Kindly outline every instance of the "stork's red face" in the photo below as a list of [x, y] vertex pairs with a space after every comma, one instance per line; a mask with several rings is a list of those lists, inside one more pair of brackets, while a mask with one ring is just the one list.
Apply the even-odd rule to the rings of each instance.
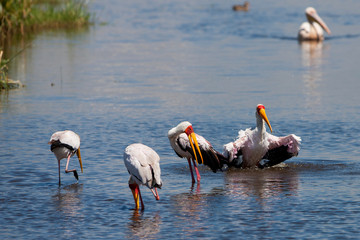
[[264, 105], [260, 104], [257, 107], [257, 112], [261, 117], [267, 124], [268, 125], [271, 132], [272, 132], [272, 128], [266, 114]]
[[[202, 155], [199, 147], [198, 142], [196, 138], [196, 136], [193, 129], [192, 125], [190, 125], [185, 129], [184, 133], [185, 132], [189, 139], [189, 141], [190, 143], [195, 156], [196, 161], [199, 163], [197, 158], [197, 154], [194, 147], [195, 144], [197, 151], [198, 149], [198, 154], [199, 154], [201, 159], [201, 163], [204, 163]], [[193, 145], [193, 141], [194, 143]]]

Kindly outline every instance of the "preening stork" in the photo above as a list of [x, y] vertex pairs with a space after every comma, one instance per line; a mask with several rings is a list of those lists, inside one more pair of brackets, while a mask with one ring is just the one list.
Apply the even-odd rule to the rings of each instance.
[[321, 41], [324, 39], [324, 35], [323, 28], [328, 34], [332, 34], [330, 30], [325, 23], [320, 17], [317, 13], [315, 9], [311, 7], [307, 7], [305, 11], [306, 17], [308, 21], [301, 24], [301, 25], [298, 32], [298, 40], [301, 41], [308, 41], [310, 40]]
[[81, 158], [80, 149], [80, 139], [79, 135], [78, 135], [72, 131], [68, 130], [64, 130], [66, 131], [60, 131], [56, 132], [52, 135], [48, 144], [52, 144], [50, 148], [56, 157], [58, 161], [59, 184], [60, 186], [61, 184], [60, 171], [60, 160], [64, 158], [67, 158], [67, 162], [65, 170], [65, 173], [73, 172], [75, 178], [78, 180], [78, 174], [76, 169], [68, 170], [69, 162], [71, 157], [76, 153], [77, 156], [80, 164], [81, 170], [82, 173], [83, 171], [82, 162]]
[[280, 163], [294, 156], [297, 156], [300, 149], [301, 138], [293, 134], [283, 137], [278, 137], [266, 132], [265, 122], [272, 133], [272, 128], [266, 114], [264, 105], [259, 104], [256, 109], [256, 128], [252, 130], [249, 128], [244, 131], [240, 129], [238, 138], [233, 142], [224, 145], [224, 151], [223, 155], [228, 159], [228, 165], [243, 168], [255, 167], [256, 166], [260, 168], [270, 167]]
[[195, 182], [191, 162], [192, 161], [195, 171], [197, 175], [197, 180], [199, 183], [201, 178], [196, 164], [202, 164], [206, 165], [211, 168], [214, 173], [223, 166], [223, 162], [219, 158], [220, 153], [214, 150], [212, 146], [206, 139], [199, 135], [194, 132], [191, 122], [185, 121], [180, 123], [175, 127], [169, 130], [168, 135], [169, 140], [172, 147], [177, 155], [181, 158], [187, 158], [193, 183]]
[[160, 199], [156, 188], [161, 188], [162, 184], [161, 177], [160, 162], [160, 158], [158, 154], [151, 148], [143, 144], [139, 143], [135, 143], [128, 146], [124, 151], [124, 162], [127, 169], [130, 175], [128, 183], [133, 195], [135, 203], [135, 209], [139, 209], [139, 198], [141, 202], [141, 210], [143, 210], [144, 206], [140, 191], [139, 185], [144, 185], [148, 187], [152, 192], [156, 200]]

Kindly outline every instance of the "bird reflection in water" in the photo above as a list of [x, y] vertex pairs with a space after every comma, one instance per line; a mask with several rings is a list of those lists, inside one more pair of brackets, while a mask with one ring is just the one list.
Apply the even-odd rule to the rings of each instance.
[[131, 239], [135, 237], [135, 239], [151, 239], [156, 238], [156, 237], [160, 230], [160, 226], [162, 222], [161, 219], [160, 215], [156, 212], [154, 216], [149, 217], [145, 217], [144, 215], [144, 211], [139, 211], [135, 209], [132, 213], [128, 226], [128, 228], [130, 231], [131, 238], [129, 235]]
[[306, 100], [306, 104], [307, 108], [312, 109], [321, 106], [321, 94], [319, 91], [319, 86], [323, 80], [323, 71], [322, 67], [324, 58], [324, 54], [328, 49], [328, 45], [324, 45], [323, 42], [311, 41], [305, 42], [299, 42], [300, 48], [301, 46], [301, 51], [302, 65], [305, 70], [302, 77], [305, 87]]
[[275, 197], [283, 195], [290, 196], [296, 195], [297, 193], [299, 183], [298, 176], [297, 172], [291, 167], [274, 167], [270, 168], [261, 170], [257, 169], [232, 169], [226, 172], [225, 177], [225, 181], [228, 190], [231, 196], [235, 196], [248, 197], [254, 196], [261, 202], [266, 199]]
[[170, 201], [171, 205], [171, 211], [170, 215], [174, 216], [174, 225], [178, 231], [183, 232], [185, 238], [188, 236], [193, 236], [193, 232], [198, 232], [205, 231], [202, 225], [202, 220], [207, 217], [203, 215], [208, 213], [208, 204], [207, 200], [208, 194], [201, 193], [200, 182], [191, 185], [190, 191], [182, 193], [177, 194], [172, 196]]
[[80, 195], [81, 195], [83, 188], [83, 184], [74, 183], [74, 184], [69, 185], [62, 188], [59, 188], [57, 193], [52, 197], [53, 202], [57, 209], [59, 211], [68, 217], [81, 217], [82, 215], [80, 210], [83, 208]]

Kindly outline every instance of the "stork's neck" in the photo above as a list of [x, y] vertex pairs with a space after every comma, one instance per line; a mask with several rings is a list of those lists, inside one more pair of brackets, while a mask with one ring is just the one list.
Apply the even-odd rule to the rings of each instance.
[[174, 139], [179, 135], [180, 135], [179, 131], [177, 131], [176, 127], [171, 129], [168, 131], [168, 138], [170, 139]]
[[258, 113], [256, 113], [257, 127], [256, 126], [257, 135], [259, 138], [264, 139], [264, 136], [266, 132], [265, 122]]

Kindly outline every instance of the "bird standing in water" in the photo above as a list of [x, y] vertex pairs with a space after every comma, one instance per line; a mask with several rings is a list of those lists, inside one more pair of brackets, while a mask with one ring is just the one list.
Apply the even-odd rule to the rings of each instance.
[[270, 167], [280, 163], [294, 156], [297, 156], [300, 149], [301, 138], [293, 134], [282, 137], [278, 137], [266, 132], [265, 122], [272, 133], [272, 128], [266, 114], [264, 105], [259, 104], [256, 109], [256, 122], [257, 124], [255, 129], [240, 130], [238, 137], [235, 141], [224, 145], [224, 150], [223, 155], [228, 161], [228, 165], [243, 168], [255, 167], [256, 166], [260, 168]]
[[152, 192], [156, 200], [160, 199], [156, 188], [161, 188], [162, 184], [161, 178], [160, 159], [159, 155], [151, 148], [143, 144], [139, 143], [135, 143], [128, 146], [124, 151], [124, 162], [127, 169], [130, 175], [128, 183], [133, 195], [135, 203], [135, 209], [140, 209], [139, 199], [141, 203], [141, 210], [144, 210], [144, 206], [141, 194], [139, 185], [144, 185], [148, 187]]
[[197, 180], [199, 183], [201, 178], [196, 164], [203, 164], [208, 166], [212, 169], [213, 173], [222, 168], [223, 162], [219, 158], [220, 153], [214, 150], [212, 146], [206, 139], [199, 135], [194, 132], [191, 122], [185, 121], [180, 123], [175, 127], [169, 130], [168, 135], [169, 140], [172, 147], [177, 155], [182, 158], [187, 158], [193, 183], [195, 182], [194, 174], [192, 170], [191, 159], [197, 176]]
[[76, 169], [68, 170], [69, 162], [71, 157], [76, 153], [77, 156], [80, 164], [81, 170], [82, 173], [83, 171], [82, 162], [81, 158], [80, 149], [80, 139], [79, 135], [78, 135], [72, 131], [68, 130], [64, 130], [66, 131], [60, 131], [56, 132], [52, 135], [48, 144], [52, 144], [50, 148], [56, 157], [58, 161], [59, 184], [60, 186], [61, 184], [60, 171], [60, 160], [66, 158], [67, 158], [67, 162], [65, 170], [66, 173], [73, 172], [74, 176], [78, 181], [79, 179], [78, 174]]

